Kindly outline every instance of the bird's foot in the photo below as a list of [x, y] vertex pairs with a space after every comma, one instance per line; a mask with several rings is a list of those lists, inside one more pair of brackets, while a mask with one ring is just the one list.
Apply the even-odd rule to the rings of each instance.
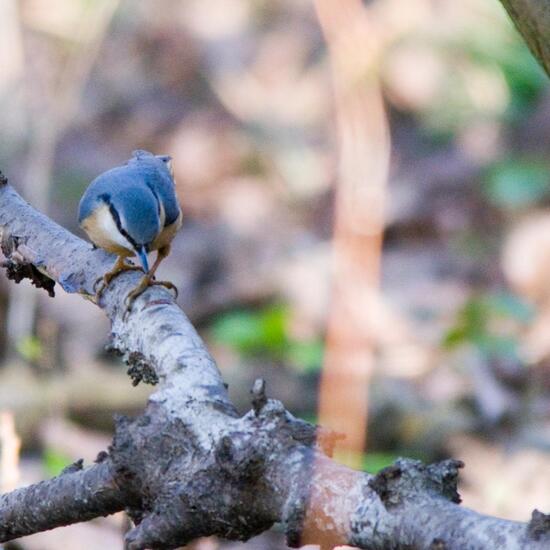
[[172, 283], [168, 281], [157, 281], [153, 279], [151, 275], [145, 275], [141, 280], [134, 290], [129, 293], [125, 299], [126, 313], [127, 315], [131, 310], [134, 302], [149, 286], [160, 285], [165, 287], [168, 289], [173, 290], [175, 294], [174, 298], [177, 298], [178, 294], [177, 287]]
[[[94, 284], [93, 288], [95, 292], [95, 301], [98, 302], [101, 296], [105, 290], [114, 278], [121, 273], [127, 271], [144, 271], [141, 267], [132, 265], [117, 261], [113, 269], [97, 279]], [[100, 284], [99, 288], [95, 288]]]
[[179, 292], [178, 293], [178, 288], [172, 282], [168, 281], [160, 281], [152, 280], [149, 285], [156, 285], [163, 286], [168, 289], [174, 291], [174, 299], [177, 299]]

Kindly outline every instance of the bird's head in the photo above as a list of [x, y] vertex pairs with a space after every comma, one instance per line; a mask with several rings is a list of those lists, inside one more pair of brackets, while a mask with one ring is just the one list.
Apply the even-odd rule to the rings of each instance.
[[133, 153], [132, 157], [128, 163], [128, 167], [134, 175], [133, 177], [138, 178], [151, 190], [158, 199], [161, 209], [161, 216], [163, 225], [168, 226], [177, 222], [181, 214], [172, 170], [171, 157], [167, 155], [154, 155], [148, 151], [138, 150]]
[[136, 150], [132, 152], [132, 157], [128, 162], [128, 164], [137, 163], [143, 165], [148, 165], [168, 174], [173, 182], [174, 178], [174, 174], [172, 164], [172, 157], [168, 155], [157, 155], [145, 150]]

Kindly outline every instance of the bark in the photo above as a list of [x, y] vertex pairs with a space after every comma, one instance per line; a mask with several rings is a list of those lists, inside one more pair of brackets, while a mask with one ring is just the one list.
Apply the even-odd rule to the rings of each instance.
[[123, 494], [116, 486], [109, 463], [103, 463], [84, 470], [75, 467], [75, 471], [68, 471], [53, 479], [27, 487], [15, 490], [0, 497], [0, 541], [7, 541], [27, 534], [50, 529], [54, 527], [87, 520], [117, 512], [125, 506]]
[[533, 54], [545, 70], [548, 75], [550, 75], [550, 3], [546, 0], [500, 0], [504, 7]]
[[[293, 417], [280, 402], [266, 397], [263, 381], [257, 381], [252, 390], [252, 409], [242, 417], [237, 414], [217, 367], [197, 333], [167, 291], [155, 286], [138, 298], [130, 315], [124, 315], [124, 298], [140, 277], [131, 271], [116, 277], [98, 304], [112, 321], [111, 347], [119, 351], [127, 363], [132, 380], [158, 383], [142, 415], [134, 419], [118, 416], [110, 452], [100, 454], [98, 463], [80, 471], [78, 464], [59, 477], [0, 496], [0, 542], [126, 509], [136, 525], [125, 535], [128, 549], [177, 548], [200, 536], [216, 535], [233, 540], [245, 540], [281, 522], [291, 547], [313, 542], [327, 548], [346, 543], [366, 549], [476, 548], [541, 549], [550, 547], [549, 517], [537, 511], [529, 524], [488, 517], [459, 506], [456, 484], [460, 463], [452, 460], [429, 466], [405, 459], [373, 476], [343, 467], [328, 457], [337, 436]], [[5, 182], [0, 184], [0, 227], [8, 277], [18, 280], [23, 274], [51, 293], [54, 280], [66, 291], [91, 298], [95, 280], [111, 267], [113, 258], [76, 237], [34, 210]]]

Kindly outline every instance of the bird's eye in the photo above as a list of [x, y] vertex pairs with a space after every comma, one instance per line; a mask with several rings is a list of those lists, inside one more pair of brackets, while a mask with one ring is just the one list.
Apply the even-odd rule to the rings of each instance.
[[161, 155], [163, 156], [158, 156], [157, 158], [161, 159], [166, 165], [172, 178], [173, 179], [174, 179], [174, 175], [172, 163], [172, 159], [170, 156], [166, 155]]

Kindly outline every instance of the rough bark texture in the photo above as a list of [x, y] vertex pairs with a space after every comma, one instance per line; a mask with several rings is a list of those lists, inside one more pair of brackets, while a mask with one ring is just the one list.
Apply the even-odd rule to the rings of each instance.
[[[346, 468], [327, 458], [336, 437], [293, 417], [280, 402], [266, 398], [262, 381], [253, 385], [252, 410], [240, 418], [230, 400], [218, 369], [190, 322], [166, 291], [155, 286], [138, 298], [130, 315], [124, 320], [123, 299], [140, 277], [132, 271], [116, 277], [98, 304], [112, 321], [111, 346], [122, 354], [134, 380], [159, 381], [142, 415], [133, 419], [118, 416], [112, 447], [98, 457], [98, 463], [80, 471], [78, 464], [57, 478], [0, 496], [0, 541], [127, 509], [136, 526], [125, 535], [128, 549], [175, 548], [205, 534], [243, 541], [281, 521], [291, 547], [313, 542], [327, 548], [346, 543], [367, 549], [475, 548], [484, 549], [541, 549], [550, 547], [548, 517], [537, 511], [529, 524], [490, 518], [459, 506], [456, 482], [460, 462], [448, 461], [427, 467], [416, 461], [403, 460], [373, 476]], [[50, 292], [53, 279], [68, 292], [91, 296], [95, 280], [110, 267], [114, 259], [76, 237], [30, 207], [6, 182], [0, 182], [0, 226], [8, 276], [17, 280], [22, 272]]]
[[115, 484], [109, 462], [83, 470], [64, 473], [54, 479], [42, 482], [32, 486], [16, 490], [1, 497], [0, 503], [0, 540], [5, 541], [28, 534], [49, 529], [54, 525], [64, 525], [111, 514], [124, 508], [126, 504], [121, 492]]
[[500, 0], [518, 30], [521, 34], [533, 54], [545, 70], [548, 75], [550, 75], [550, 2], [547, 0]]

